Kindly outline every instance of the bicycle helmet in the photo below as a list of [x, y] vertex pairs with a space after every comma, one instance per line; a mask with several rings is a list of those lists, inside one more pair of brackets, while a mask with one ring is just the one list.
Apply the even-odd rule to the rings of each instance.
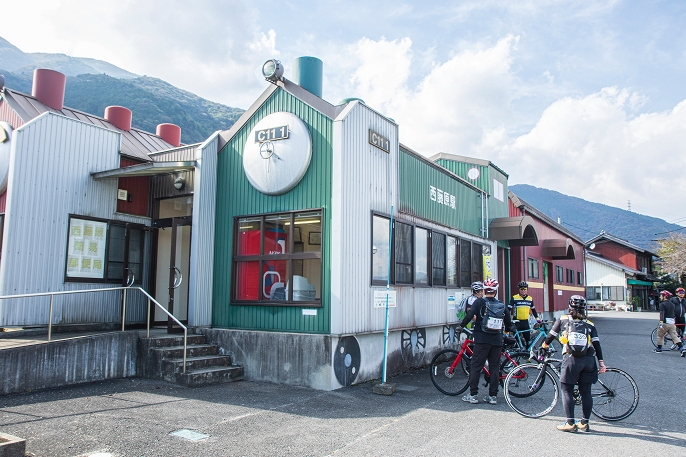
[[680, 287], [676, 289], [675, 293], [684, 293], [686, 292], [684, 288], [682, 287]]
[[664, 299], [668, 299], [674, 295], [670, 292], [666, 290], [664, 290], [660, 292], [660, 296], [666, 298]]
[[587, 304], [586, 299], [582, 296], [578, 295], [574, 295], [570, 297], [569, 302], [569, 310], [573, 309], [579, 311], [583, 311], [585, 312]]
[[487, 293], [493, 293], [497, 292], [499, 285], [498, 281], [494, 279], [488, 279], [483, 282], [484, 291]]
[[471, 284], [471, 290], [475, 293], [476, 293], [483, 290], [484, 288], [484, 287], [483, 283], [479, 281], [476, 281]]
[[518, 283], [518, 288], [520, 289], [524, 288], [528, 288], [528, 283], [524, 281], [522, 281]]

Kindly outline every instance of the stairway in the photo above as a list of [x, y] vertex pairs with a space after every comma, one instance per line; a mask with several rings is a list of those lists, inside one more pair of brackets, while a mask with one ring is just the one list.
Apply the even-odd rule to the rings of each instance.
[[145, 378], [161, 379], [190, 387], [195, 387], [213, 384], [237, 381], [241, 380], [243, 376], [243, 367], [232, 365], [231, 357], [227, 355], [221, 355], [217, 345], [206, 343], [205, 335], [188, 335], [187, 346], [186, 373], [183, 373], [183, 336], [165, 334], [148, 338], [140, 337], [138, 345], [138, 373]]

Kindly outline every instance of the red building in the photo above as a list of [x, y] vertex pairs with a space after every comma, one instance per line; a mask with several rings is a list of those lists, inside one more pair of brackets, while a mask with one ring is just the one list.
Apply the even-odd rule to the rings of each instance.
[[533, 225], [538, 236], [538, 246], [511, 246], [510, 265], [510, 294], [517, 292], [517, 284], [521, 281], [526, 281], [529, 285], [529, 293], [533, 298], [536, 309], [547, 317], [558, 315], [567, 308], [570, 295], [585, 295], [584, 250], [584, 242], [570, 231], [509, 191], [509, 217], [522, 217], [527, 216], [533, 219]]
[[607, 260], [618, 263], [641, 273], [636, 275], [636, 279], [627, 279], [630, 297], [639, 297], [641, 302], [634, 305], [647, 309], [654, 308], [654, 302], [651, 307], [651, 299], [654, 299], [654, 292], [653, 283], [660, 280], [655, 275], [652, 259], [658, 255], [603, 231], [599, 235], [586, 242], [586, 247], [595, 254]]

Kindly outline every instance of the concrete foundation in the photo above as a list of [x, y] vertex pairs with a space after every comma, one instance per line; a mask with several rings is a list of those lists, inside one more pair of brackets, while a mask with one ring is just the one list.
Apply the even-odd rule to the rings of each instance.
[[132, 377], [136, 375], [138, 331], [126, 331], [109, 333], [3, 349], [0, 353], [0, 394], [16, 393], [107, 379]]

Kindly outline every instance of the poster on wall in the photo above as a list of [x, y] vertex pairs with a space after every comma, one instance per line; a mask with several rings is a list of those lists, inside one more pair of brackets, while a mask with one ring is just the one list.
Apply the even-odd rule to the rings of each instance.
[[483, 255], [483, 276], [484, 280], [487, 279], [493, 278], [493, 271], [492, 256], [490, 255]]
[[107, 230], [107, 223], [75, 218], [70, 219], [67, 261], [67, 269], [66, 273], [67, 277], [79, 278], [104, 279], [105, 249]]

